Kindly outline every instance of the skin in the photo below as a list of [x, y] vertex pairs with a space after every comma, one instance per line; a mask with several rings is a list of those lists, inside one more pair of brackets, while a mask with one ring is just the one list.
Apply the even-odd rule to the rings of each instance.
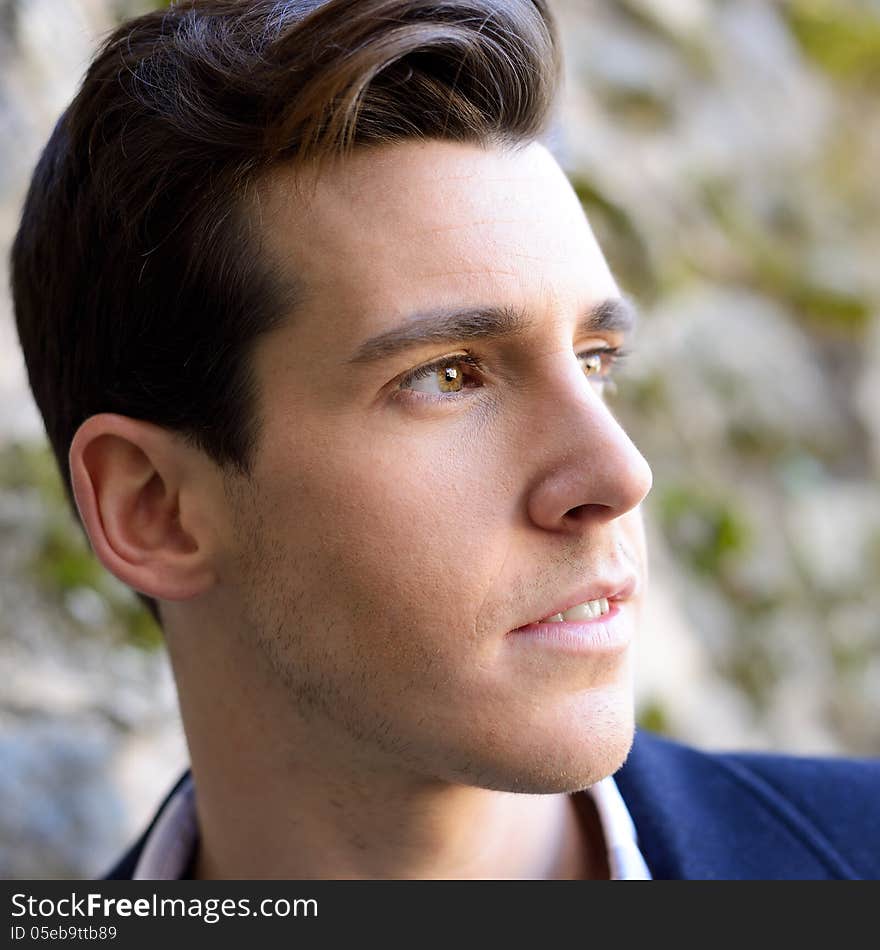
[[[616, 333], [575, 334], [577, 319], [591, 304], [620, 294], [572, 188], [552, 155], [538, 142], [516, 152], [430, 140], [365, 150], [309, 179], [291, 169], [276, 169], [260, 190], [266, 261], [305, 282], [306, 300], [294, 319], [258, 342], [254, 355], [262, 427], [251, 478], [227, 474], [172, 433], [120, 415], [93, 416], [78, 431], [70, 455], [77, 503], [96, 553], [116, 577], [159, 600], [195, 776], [201, 837], [197, 868], [199, 877], [606, 877], [601, 832], [588, 796], [570, 796], [620, 767], [633, 738], [633, 674], [647, 564], [640, 504], [651, 487], [651, 470], [616, 420], [577, 353], [625, 341]], [[622, 653], [589, 655], [516, 640], [507, 631], [544, 615], [585, 582], [625, 574], [639, 583], [621, 612], [634, 640]], [[427, 308], [505, 304], [524, 308], [532, 321], [526, 339], [429, 345], [373, 365], [345, 364], [362, 341]], [[437, 376], [401, 387], [403, 374], [435, 359], [470, 351], [480, 356], [484, 370], [469, 370], [465, 397], [444, 403], [418, 399], [411, 387], [444, 399]]]

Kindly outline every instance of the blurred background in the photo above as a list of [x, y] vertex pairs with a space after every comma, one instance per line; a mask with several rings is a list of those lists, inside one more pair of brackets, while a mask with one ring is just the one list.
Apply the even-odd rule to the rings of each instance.
[[[880, 113], [880, 2], [876, 0], [550, 0], [560, 21], [567, 73], [557, 149], [621, 285], [640, 304], [645, 316], [612, 406], [655, 471], [655, 486], [645, 505], [652, 572], [642, 645], [637, 715], [645, 726], [707, 748], [748, 748], [812, 754], [880, 755]], [[8, 252], [29, 175], [55, 120], [70, 100], [98, 39], [124, 17], [160, 4], [127, 0], [0, 0], [0, 704], [0, 878], [100, 876], [140, 830], [188, 760], [159, 631], [133, 596], [98, 565], [68, 509], [24, 375], [8, 294]]]

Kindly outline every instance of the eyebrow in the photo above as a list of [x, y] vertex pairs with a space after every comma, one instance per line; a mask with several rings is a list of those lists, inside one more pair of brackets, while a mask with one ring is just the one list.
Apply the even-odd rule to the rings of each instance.
[[[385, 331], [364, 341], [347, 363], [352, 364], [366, 364], [388, 359], [401, 353], [423, 345], [453, 343], [465, 340], [481, 340], [485, 341], [526, 337], [531, 325], [524, 311], [508, 306], [459, 309], [438, 309], [412, 315], [403, 324]], [[620, 333], [626, 336], [634, 332], [637, 321], [637, 309], [629, 298], [623, 296], [603, 300], [589, 307], [582, 315], [576, 328], [578, 335], [600, 332]]]

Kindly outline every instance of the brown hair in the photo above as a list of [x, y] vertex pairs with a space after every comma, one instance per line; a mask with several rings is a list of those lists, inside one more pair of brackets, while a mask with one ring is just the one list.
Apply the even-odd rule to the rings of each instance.
[[[544, 0], [191, 0], [121, 24], [99, 49], [75, 98], [57, 123], [33, 175], [11, 257], [11, 281], [18, 331], [33, 392], [72, 504], [68, 451], [77, 427], [95, 412], [116, 412], [175, 430], [217, 462], [247, 475], [259, 428], [249, 356], [256, 339], [292, 315], [299, 289], [272, 272], [259, 255], [255, 214], [247, 215], [255, 187], [268, 167], [283, 162], [317, 165], [342, 158], [354, 148], [426, 137], [511, 148], [541, 137], [549, 127], [562, 65], [555, 25]], [[158, 621], [156, 603], [141, 597]]]

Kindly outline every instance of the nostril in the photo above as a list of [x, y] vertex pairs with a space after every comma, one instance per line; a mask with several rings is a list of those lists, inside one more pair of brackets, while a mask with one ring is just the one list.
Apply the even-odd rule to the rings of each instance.
[[599, 515], [606, 516], [611, 510], [609, 506], [600, 504], [590, 503], [576, 506], [569, 510], [567, 516], [575, 520], [582, 520]]

